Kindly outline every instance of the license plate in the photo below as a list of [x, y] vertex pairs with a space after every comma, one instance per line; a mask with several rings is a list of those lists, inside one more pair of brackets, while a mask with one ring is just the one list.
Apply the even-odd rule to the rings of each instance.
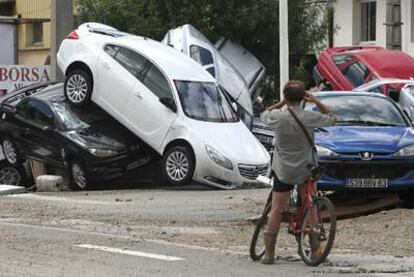
[[387, 188], [388, 186], [388, 179], [348, 179], [347, 182], [346, 186], [352, 188]]
[[139, 167], [147, 163], [151, 160], [151, 157], [146, 157], [142, 159], [128, 164], [126, 167], [127, 170], [131, 170]]

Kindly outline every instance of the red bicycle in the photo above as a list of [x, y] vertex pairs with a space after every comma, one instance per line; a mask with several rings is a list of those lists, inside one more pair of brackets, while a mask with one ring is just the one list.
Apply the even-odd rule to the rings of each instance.
[[[296, 211], [293, 209], [287, 209], [289, 227], [287, 232], [295, 237], [298, 245], [298, 253], [306, 264], [312, 266], [317, 266], [325, 261], [331, 250], [334, 242], [336, 230], [336, 215], [334, 207], [330, 199], [318, 193], [316, 183], [318, 178], [314, 176], [305, 181], [304, 188], [305, 189], [304, 198], [301, 202], [300, 208]], [[254, 231], [250, 246], [250, 256], [255, 261], [261, 260], [264, 254], [264, 246], [261, 234], [265, 231], [268, 219], [268, 215], [271, 209], [272, 195], [271, 191], [262, 215], [258, 222]]]

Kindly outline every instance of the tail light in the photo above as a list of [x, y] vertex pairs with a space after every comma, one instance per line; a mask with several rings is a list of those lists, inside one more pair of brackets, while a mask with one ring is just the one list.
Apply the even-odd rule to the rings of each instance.
[[73, 31], [65, 38], [75, 40], [79, 39], [79, 38], [78, 34], [74, 31]]

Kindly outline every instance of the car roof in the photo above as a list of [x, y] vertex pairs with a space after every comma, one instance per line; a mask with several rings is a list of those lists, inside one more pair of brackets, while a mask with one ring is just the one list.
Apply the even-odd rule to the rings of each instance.
[[313, 93], [314, 95], [318, 97], [337, 96], [358, 96], [373, 97], [384, 98], [388, 98], [388, 97], [382, 94], [373, 92], [365, 92], [345, 91], [324, 91], [322, 92], [317, 92]]
[[410, 77], [414, 77], [414, 58], [403, 52], [402, 51], [385, 49], [366, 49], [364, 50], [355, 51], [349, 52], [344, 52], [341, 54], [351, 54], [367, 64], [371, 69], [375, 70], [378, 75], [383, 78], [392, 78], [409, 79]]
[[[143, 55], [158, 66], [170, 79], [177, 80], [203, 82], [212, 82], [216, 83], [216, 80], [200, 65], [194, 60], [179, 52], [173, 48], [162, 43], [151, 39], [126, 33], [121, 33], [124, 35], [117, 36], [107, 35], [97, 32], [88, 32], [88, 36], [92, 36], [104, 44], [113, 44], [133, 50]], [[108, 31], [114, 32], [113, 28]]]

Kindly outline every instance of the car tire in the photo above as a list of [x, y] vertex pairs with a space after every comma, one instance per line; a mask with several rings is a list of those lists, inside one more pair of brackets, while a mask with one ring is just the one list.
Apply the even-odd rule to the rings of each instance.
[[8, 163], [14, 166], [17, 166], [20, 162], [21, 161], [20, 156], [15, 143], [10, 139], [8, 138], [4, 138], [1, 143], [2, 148], [4, 156]]
[[86, 190], [91, 188], [91, 186], [86, 176], [86, 173], [85, 168], [81, 162], [75, 160], [75, 161], [70, 162], [69, 166], [70, 180], [70, 185], [69, 185], [72, 190]]
[[93, 87], [93, 79], [90, 73], [83, 69], [75, 69], [67, 74], [65, 78], [64, 88], [64, 92], [66, 100], [72, 105], [76, 107], [84, 107], [90, 104], [92, 95]]
[[4, 160], [0, 162], [0, 184], [3, 184], [15, 186], [21, 186], [28, 187], [29, 185], [29, 180], [27, 176], [26, 171], [23, 165], [20, 164], [14, 165], [9, 164], [6, 160]]
[[170, 185], [179, 186], [186, 185], [190, 184], [192, 180], [195, 167], [195, 158], [193, 152], [191, 148], [187, 146], [173, 146], [167, 150], [163, 158], [162, 165], [162, 169], [165, 181]]

